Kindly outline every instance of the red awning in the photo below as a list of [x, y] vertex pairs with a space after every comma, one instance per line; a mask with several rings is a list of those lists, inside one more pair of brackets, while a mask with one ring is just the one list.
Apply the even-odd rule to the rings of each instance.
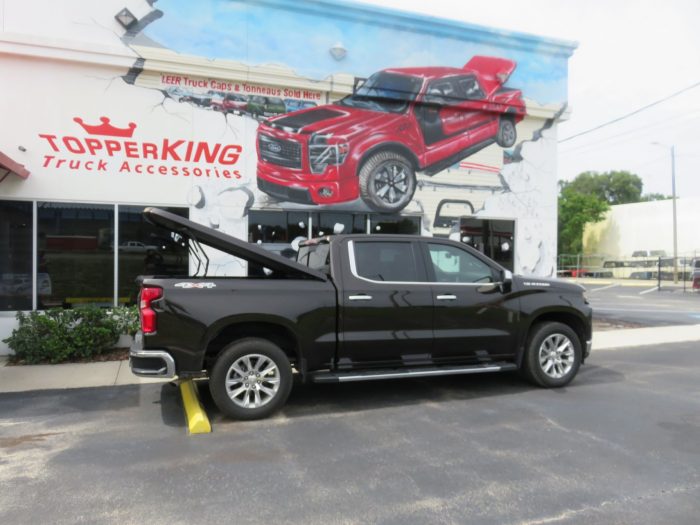
[[11, 173], [13, 173], [21, 178], [26, 179], [31, 173], [21, 164], [13, 160], [7, 155], [0, 151], [0, 183]]

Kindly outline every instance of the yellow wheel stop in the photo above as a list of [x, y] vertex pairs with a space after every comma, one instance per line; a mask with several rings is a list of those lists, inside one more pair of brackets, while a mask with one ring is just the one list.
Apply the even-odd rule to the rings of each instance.
[[211, 433], [211, 425], [198, 397], [197, 389], [192, 379], [181, 381], [180, 387], [189, 433], [194, 434]]

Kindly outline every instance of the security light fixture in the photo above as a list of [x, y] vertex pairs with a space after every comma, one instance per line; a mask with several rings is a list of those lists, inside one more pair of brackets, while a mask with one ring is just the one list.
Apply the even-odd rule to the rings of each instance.
[[128, 30], [137, 22], [137, 18], [132, 14], [128, 8], [123, 8], [120, 12], [115, 15], [115, 18], [120, 24], [124, 29]]
[[331, 54], [335, 60], [339, 61], [345, 58], [347, 54], [347, 50], [340, 41], [332, 46], [329, 50]]

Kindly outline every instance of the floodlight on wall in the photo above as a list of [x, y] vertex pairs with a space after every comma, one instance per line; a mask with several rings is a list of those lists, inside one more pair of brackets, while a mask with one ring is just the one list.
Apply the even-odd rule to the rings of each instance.
[[115, 18], [124, 29], [128, 30], [138, 21], [135, 15], [132, 14], [128, 8], [123, 8], [120, 12], [115, 15]]
[[335, 60], [339, 61], [345, 58], [347, 54], [347, 50], [341, 42], [336, 42], [329, 50], [330, 54], [332, 55]]

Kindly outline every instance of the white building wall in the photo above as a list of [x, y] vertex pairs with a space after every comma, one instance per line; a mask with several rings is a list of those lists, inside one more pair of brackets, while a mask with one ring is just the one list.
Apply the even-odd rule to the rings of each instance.
[[[641, 250], [664, 250], [670, 257], [673, 253], [673, 221], [672, 200], [666, 200], [617, 205], [611, 207], [603, 221], [586, 226], [583, 240], [584, 254], [602, 254], [610, 258], [624, 258], [631, 257], [633, 252]], [[700, 253], [700, 199], [686, 199], [680, 198], [676, 200], [677, 212], [677, 222], [678, 256]]]

